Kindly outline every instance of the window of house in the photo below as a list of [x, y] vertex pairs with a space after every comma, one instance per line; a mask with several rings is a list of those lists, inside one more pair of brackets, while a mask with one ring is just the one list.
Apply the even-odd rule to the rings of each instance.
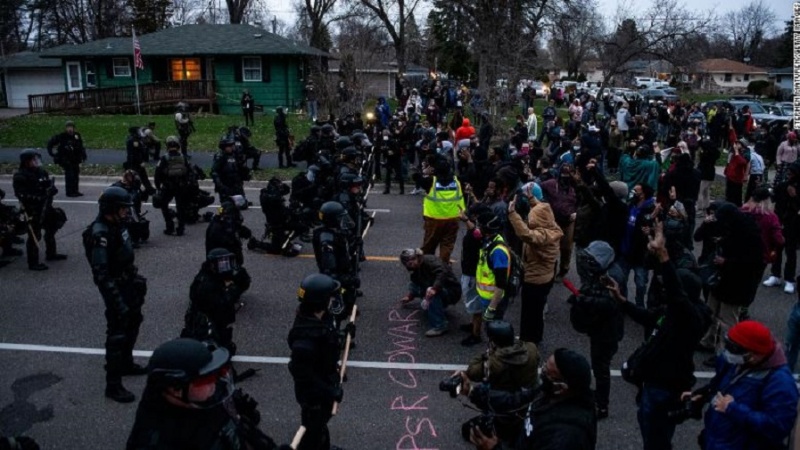
[[87, 87], [97, 87], [97, 79], [96, 75], [95, 66], [93, 62], [85, 62], [86, 84]]
[[172, 73], [171, 80], [201, 80], [201, 73], [200, 58], [185, 58], [183, 59], [173, 59], [170, 61], [171, 75]]
[[749, 81], [750, 79], [750, 74], [744, 74], [743, 79], [744, 77], [744, 81]]
[[113, 58], [113, 71], [114, 77], [131, 77], [131, 71], [130, 62], [128, 58]]
[[245, 82], [258, 82], [262, 81], [262, 72], [261, 57], [242, 57], [242, 80]]
[[727, 72], [724, 76], [724, 81], [727, 82], [731, 82], [732, 80], [732, 74], [728, 73]]

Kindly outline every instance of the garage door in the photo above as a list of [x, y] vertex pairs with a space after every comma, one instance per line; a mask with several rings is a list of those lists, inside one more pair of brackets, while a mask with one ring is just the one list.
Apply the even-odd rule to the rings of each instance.
[[28, 108], [28, 95], [32, 95], [49, 93], [64, 92], [65, 87], [62, 69], [57, 68], [50, 70], [24, 70], [10, 71], [6, 77], [6, 89], [8, 97], [9, 107], [16, 108]]

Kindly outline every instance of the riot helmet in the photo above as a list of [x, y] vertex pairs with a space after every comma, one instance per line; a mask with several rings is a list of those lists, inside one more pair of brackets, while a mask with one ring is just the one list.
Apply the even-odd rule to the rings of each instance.
[[354, 187], [359, 187], [363, 186], [364, 181], [362, 177], [356, 174], [352, 173], [346, 173], [341, 175], [339, 179], [339, 185], [341, 189], [348, 189]]
[[25, 149], [19, 154], [20, 162], [21, 167], [26, 165], [30, 161], [36, 161], [35, 167], [41, 167], [41, 154], [35, 150], [31, 149]]
[[317, 125], [313, 125], [310, 129], [310, 135], [319, 136], [321, 129], [322, 128]]
[[340, 152], [341, 152], [347, 148], [351, 147], [353, 144], [352, 140], [349, 137], [345, 136], [340, 136], [340, 137], [336, 139], [335, 144], [336, 150]]
[[491, 342], [497, 347], [507, 347], [513, 345], [515, 340], [514, 330], [512, 324], [506, 321], [500, 320], [495, 320], [487, 323], [487, 336], [490, 342]]
[[340, 203], [332, 201], [323, 204], [319, 211], [319, 218], [326, 227], [342, 230], [348, 230], [352, 228], [353, 223], [346, 210]]
[[325, 124], [321, 126], [321, 131], [324, 137], [333, 137], [335, 129], [334, 126], [329, 123]]
[[224, 135], [224, 136], [220, 138], [219, 143], [218, 145], [219, 149], [224, 151], [229, 147], [230, 147], [232, 151], [235, 145], [235, 141], [232, 136], [228, 135]]
[[166, 146], [168, 150], [173, 149], [180, 149], [180, 143], [179, 138], [173, 135], [171, 135], [166, 138]]
[[353, 144], [357, 147], [364, 148], [371, 147], [372, 144], [366, 135], [362, 132], [356, 132], [351, 135], [351, 140]]
[[232, 275], [238, 268], [236, 257], [233, 253], [226, 249], [222, 248], [213, 248], [207, 255], [206, 262], [209, 269], [214, 273], [221, 276], [228, 275]]
[[297, 292], [298, 299], [301, 303], [324, 309], [328, 307], [328, 303], [339, 291], [342, 285], [330, 276], [322, 274], [313, 274], [305, 277], [302, 282]]
[[244, 138], [249, 140], [252, 135], [252, 131], [247, 127], [240, 127], [238, 131], [239, 135]]
[[125, 189], [115, 186], [105, 188], [98, 201], [100, 209], [100, 213], [104, 215], [111, 214], [117, 214], [120, 209], [133, 206], [130, 194]]
[[187, 338], [179, 338], [160, 345], [153, 353], [148, 364], [148, 386], [165, 390], [167, 394], [172, 394], [166, 389], [174, 389], [180, 392], [179, 400], [198, 409], [207, 409], [221, 404], [233, 394], [234, 387], [233, 376], [230, 365], [230, 354], [225, 348]]
[[352, 145], [345, 148], [341, 151], [341, 161], [345, 163], [357, 163], [358, 159], [361, 155], [359, 151]]

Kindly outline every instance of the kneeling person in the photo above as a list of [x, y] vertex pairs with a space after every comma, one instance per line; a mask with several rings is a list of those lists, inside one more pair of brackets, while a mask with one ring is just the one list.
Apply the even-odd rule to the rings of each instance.
[[425, 335], [429, 337], [440, 336], [448, 331], [448, 324], [444, 310], [447, 306], [458, 302], [462, 294], [460, 281], [454, 274], [451, 268], [443, 263], [442, 260], [432, 255], [425, 255], [421, 249], [404, 249], [400, 256], [400, 261], [410, 273], [409, 293], [400, 300], [405, 304], [410, 302], [417, 297], [423, 298], [420, 305], [422, 309], [427, 311], [427, 315], [430, 328]]

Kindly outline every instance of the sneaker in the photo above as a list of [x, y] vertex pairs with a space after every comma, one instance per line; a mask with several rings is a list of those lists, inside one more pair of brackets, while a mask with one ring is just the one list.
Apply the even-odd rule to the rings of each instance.
[[105, 396], [117, 402], [122, 403], [130, 403], [135, 401], [135, 395], [129, 391], [121, 384], [115, 384], [113, 385], [107, 385], [105, 391]]
[[432, 328], [428, 330], [425, 334], [426, 337], [437, 337], [443, 335], [449, 330], [445, 327], [439, 327], [437, 328]]
[[788, 294], [792, 294], [795, 293], [795, 283], [787, 282], [786, 281], [784, 288], [784, 293]]
[[782, 279], [778, 277], [772, 276], [771, 276], [766, 280], [762, 283], [762, 284], [767, 287], [771, 287], [780, 286], [782, 283]]
[[466, 347], [470, 347], [479, 344], [483, 342], [481, 337], [470, 334], [469, 336], [461, 341], [461, 345]]

